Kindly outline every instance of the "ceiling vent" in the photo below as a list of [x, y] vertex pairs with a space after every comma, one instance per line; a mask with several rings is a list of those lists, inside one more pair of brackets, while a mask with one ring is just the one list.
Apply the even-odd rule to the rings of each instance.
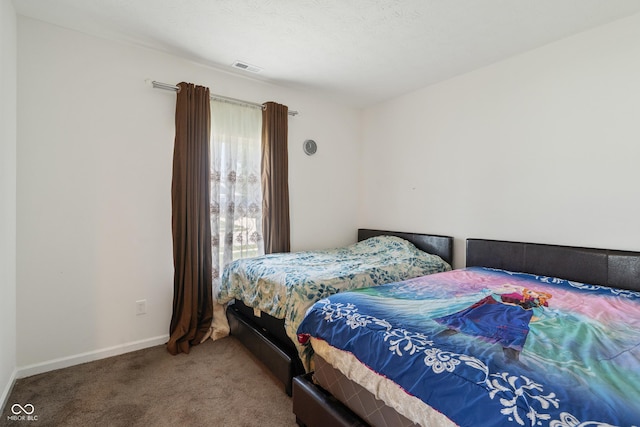
[[253, 73], [258, 73], [262, 71], [262, 68], [253, 65], [247, 64], [246, 62], [238, 61], [237, 61], [232, 64], [232, 67], [246, 71]]

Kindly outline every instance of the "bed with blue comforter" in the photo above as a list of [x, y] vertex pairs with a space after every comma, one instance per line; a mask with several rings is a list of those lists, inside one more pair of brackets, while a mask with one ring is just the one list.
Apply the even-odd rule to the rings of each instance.
[[[299, 339], [304, 343], [309, 338], [355, 358], [378, 378], [394, 383], [404, 394], [442, 416], [442, 420], [458, 425], [479, 427], [512, 426], [573, 427], [640, 426], [640, 292], [587, 284], [554, 278], [479, 267], [471, 267], [375, 287], [340, 293], [320, 300], [311, 307], [298, 329]], [[425, 424], [410, 408], [405, 414], [418, 424]], [[380, 383], [371, 381], [372, 394], [388, 396], [378, 390]], [[386, 402], [389, 406], [398, 407], [397, 402]]]

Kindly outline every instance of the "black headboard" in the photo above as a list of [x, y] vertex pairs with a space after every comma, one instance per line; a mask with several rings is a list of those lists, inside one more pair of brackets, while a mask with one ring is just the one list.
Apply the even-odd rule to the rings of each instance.
[[640, 291], [640, 252], [635, 252], [541, 244], [479, 239], [466, 239], [466, 263], [467, 267], [480, 266], [561, 278], [569, 280], [618, 288]]
[[434, 235], [428, 234], [401, 232], [369, 229], [358, 229], [358, 242], [375, 236], [388, 235], [399, 237], [409, 241], [419, 249], [425, 252], [432, 254], [437, 255], [452, 266], [453, 259], [453, 238], [449, 236]]

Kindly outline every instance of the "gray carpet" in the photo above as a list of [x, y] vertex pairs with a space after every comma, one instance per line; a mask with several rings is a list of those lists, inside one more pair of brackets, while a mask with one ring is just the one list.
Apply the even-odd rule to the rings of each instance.
[[[170, 356], [163, 345], [26, 378], [17, 381], [2, 413], [1, 426], [9, 426], [244, 426], [286, 427], [295, 425], [291, 399], [285, 394], [283, 386], [232, 336], [214, 342], [210, 340], [193, 348], [188, 355]], [[33, 405], [33, 416], [37, 415], [37, 421], [12, 420], [11, 406], [16, 403]]]

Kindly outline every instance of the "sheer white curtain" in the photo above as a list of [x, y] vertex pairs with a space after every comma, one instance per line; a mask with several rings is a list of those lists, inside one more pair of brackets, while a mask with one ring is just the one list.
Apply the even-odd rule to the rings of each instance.
[[[220, 101], [211, 100], [211, 195], [212, 271], [214, 301], [219, 286], [221, 273], [225, 265], [236, 259], [264, 254], [262, 227], [261, 154], [262, 113], [260, 109]], [[229, 334], [223, 307], [214, 302], [214, 324], [213, 339]]]
[[213, 100], [211, 105], [211, 206], [212, 248], [214, 280], [219, 276], [225, 265], [236, 259], [264, 254], [262, 240], [262, 223], [261, 162], [261, 136], [262, 114], [260, 109]]

